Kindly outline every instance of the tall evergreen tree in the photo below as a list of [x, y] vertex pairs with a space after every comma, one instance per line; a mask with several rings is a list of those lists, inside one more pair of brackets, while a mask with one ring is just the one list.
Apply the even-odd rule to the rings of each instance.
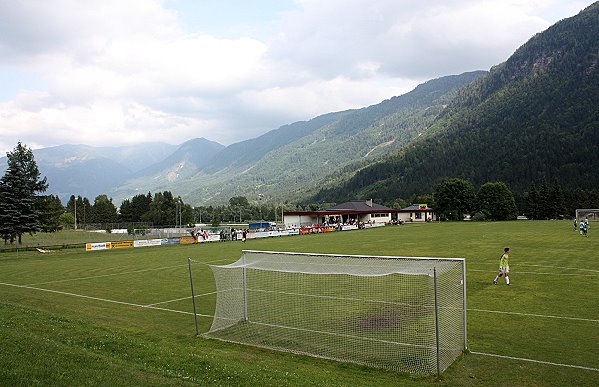
[[44, 232], [55, 232], [61, 229], [61, 215], [65, 214], [65, 209], [58, 196], [51, 195], [37, 196], [36, 205], [40, 214], [41, 230]]
[[95, 223], [115, 223], [118, 219], [118, 215], [117, 210], [112, 201], [107, 195], [103, 194], [97, 196], [92, 207], [92, 221]]
[[558, 179], [556, 178], [551, 189], [549, 193], [549, 204], [551, 211], [551, 218], [560, 218], [566, 215], [567, 211], [565, 205], [562, 191], [561, 186]]
[[526, 203], [527, 207], [525, 215], [530, 219], [539, 219], [539, 194], [534, 183], [526, 194]]
[[138, 195], [134, 196], [131, 200], [132, 212], [132, 217], [131, 221], [138, 222], [142, 221], [145, 214], [150, 210], [150, 206], [152, 202], [152, 197], [150, 192], [146, 195]]
[[549, 192], [546, 180], [543, 179], [540, 186], [539, 190], [538, 211], [538, 219], [549, 219], [551, 216], [551, 211], [549, 203]]
[[16, 194], [9, 183], [11, 182], [5, 177], [0, 180], [0, 233], [6, 244], [9, 240], [12, 245], [16, 236], [16, 232], [15, 228], [18, 220], [18, 213], [15, 204], [18, 201], [15, 196]]
[[7, 153], [7, 170], [0, 182], [0, 228], [3, 238], [12, 242], [16, 239], [20, 245], [22, 241], [22, 235], [26, 233], [33, 234], [41, 229], [40, 214], [36, 204], [36, 195], [46, 190], [48, 186], [46, 177], [42, 178], [34, 158], [32, 150], [19, 142], [13, 151]]

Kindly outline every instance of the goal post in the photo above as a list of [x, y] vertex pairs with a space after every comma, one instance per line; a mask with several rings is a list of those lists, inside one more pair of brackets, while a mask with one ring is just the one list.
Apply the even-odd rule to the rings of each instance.
[[216, 285], [216, 306], [211, 328], [204, 336], [232, 342], [405, 372], [424, 374], [442, 373], [467, 347], [466, 327], [465, 262], [464, 258], [437, 258], [317, 254], [244, 250], [240, 259], [229, 265], [211, 265]]

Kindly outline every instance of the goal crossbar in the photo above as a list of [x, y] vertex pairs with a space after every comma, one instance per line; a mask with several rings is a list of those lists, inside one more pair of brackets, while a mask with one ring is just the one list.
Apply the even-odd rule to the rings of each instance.
[[[435, 268], [437, 272], [447, 270], [445, 266], [437, 265], [439, 261], [456, 262], [465, 262], [464, 258], [411, 257], [401, 256], [379, 256], [323, 254], [307, 253], [243, 250], [243, 256], [237, 261], [227, 265], [209, 265], [213, 267], [228, 268], [240, 268], [284, 272], [294, 272], [310, 274], [343, 274], [357, 276], [380, 276], [394, 274], [423, 275], [432, 276]], [[397, 261], [413, 261], [410, 266], [397, 265]], [[325, 261], [322, 259], [333, 258]]]

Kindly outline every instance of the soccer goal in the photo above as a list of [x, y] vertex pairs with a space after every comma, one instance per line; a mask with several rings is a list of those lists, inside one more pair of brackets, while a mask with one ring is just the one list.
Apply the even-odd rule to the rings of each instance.
[[443, 372], [467, 347], [465, 283], [465, 260], [461, 258], [433, 258], [313, 254], [245, 250], [237, 262], [222, 266], [211, 265], [215, 278], [217, 296], [214, 318], [210, 329], [204, 336], [232, 342], [412, 373], [433, 374]]
[[585, 219], [589, 221], [599, 221], [599, 209], [576, 209], [576, 219], [579, 224], [581, 222], [579, 221], [584, 221]]

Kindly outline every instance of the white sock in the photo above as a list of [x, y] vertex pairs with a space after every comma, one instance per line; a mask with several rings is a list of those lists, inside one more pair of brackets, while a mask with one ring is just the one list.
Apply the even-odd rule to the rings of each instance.
[[506, 278], [506, 282], [509, 286], [509, 277], [508, 276], [504, 277]]

